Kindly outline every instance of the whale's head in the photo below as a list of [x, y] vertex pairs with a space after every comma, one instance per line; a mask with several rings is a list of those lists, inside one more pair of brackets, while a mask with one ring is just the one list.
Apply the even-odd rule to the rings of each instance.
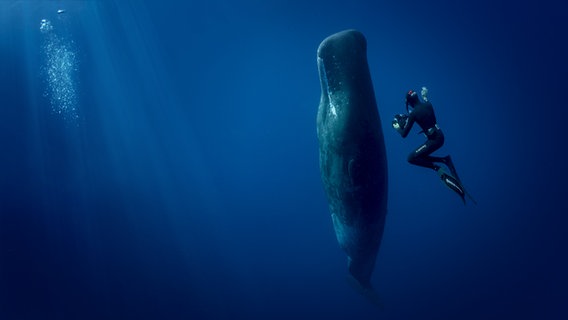
[[364, 76], [368, 74], [367, 57], [366, 58], [367, 44], [366, 39], [362, 33], [356, 30], [346, 30], [330, 36], [321, 42], [317, 52], [318, 63], [318, 67], [322, 81], [322, 94], [331, 95], [339, 91], [351, 90], [353, 88], [346, 88], [346, 86], [352, 86], [367, 79], [361, 79], [358, 75]]
[[378, 128], [378, 116], [375, 97], [367, 60], [367, 42], [363, 34], [356, 30], [345, 30], [332, 35], [323, 40], [317, 50], [317, 58], [321, 89], [321, 98], [318, 113], [318, 136], [326, 135], [328, 142], [344, 145], [354, 146], [354, 141], [360, 140], [360, 136]]

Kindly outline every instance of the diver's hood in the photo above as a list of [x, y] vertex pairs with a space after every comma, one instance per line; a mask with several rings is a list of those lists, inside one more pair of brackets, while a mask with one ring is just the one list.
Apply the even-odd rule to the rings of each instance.
[[409, 90], [406, 95], [405, 102], [407, 111], [408, 113], [408, 107], [410, 106], [414, 108], [419, 101], [418, 95], [417, 92], [413, 91], [414, 90]]

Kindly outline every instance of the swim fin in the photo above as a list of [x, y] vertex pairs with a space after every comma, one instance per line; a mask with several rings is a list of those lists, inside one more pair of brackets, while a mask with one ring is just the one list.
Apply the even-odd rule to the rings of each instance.
[[437, 172], [441, 179], [444, 184], [451, 190], [457, 193], [461, 198], [465, 205], [465, 194], [466, 194], [465, 190], [458, 179], [453, 176], [445, 171], [443, 168], [438, 168]]
[[465, 188], [458, 175], [449, 156], [446, 157], [446, 159], [449, 158], [447, 165], [451, 172], [451, 174], [447, 172], [442, 168], [438, 168], [437, 172], [441, 179], [447, 187], [458, 194], [462, 199], [465, 205], [465, 195], [476, 205], [478, 205], [476, 201], [469, 193]]
[[450, 155], [447, 156], [443, 158], [443, 162], [450, 170], [451, 174], [458, 182], [466, 196], [476, 205], [478, 205], [476, 201], [469, 193], [465, 188], [458, 175], [457, 172]]
[[458, 175], [452, 160], [450, 155], [443, 157], [443, 163], [448, 167], [450, 171], [452, 176], [455, 177], [461, 184], [461, 181]]

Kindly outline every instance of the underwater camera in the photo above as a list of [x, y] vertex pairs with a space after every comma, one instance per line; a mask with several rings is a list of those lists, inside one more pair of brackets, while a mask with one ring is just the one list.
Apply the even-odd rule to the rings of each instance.
[[398, 114], [396, 115], [395, 115], [393, 120], [392, 121], [392, 127], [400, 133], [402, 132], [407, 123], [408, 117], [408, 115], [404, 114]]

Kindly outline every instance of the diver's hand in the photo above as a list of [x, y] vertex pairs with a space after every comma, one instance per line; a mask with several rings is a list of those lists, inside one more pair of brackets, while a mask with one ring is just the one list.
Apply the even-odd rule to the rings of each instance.
[[396, 122], [392, 124], [393, 128], [398, 131], [399, 129], [400, 131], [400, 126], [398, 122]]

